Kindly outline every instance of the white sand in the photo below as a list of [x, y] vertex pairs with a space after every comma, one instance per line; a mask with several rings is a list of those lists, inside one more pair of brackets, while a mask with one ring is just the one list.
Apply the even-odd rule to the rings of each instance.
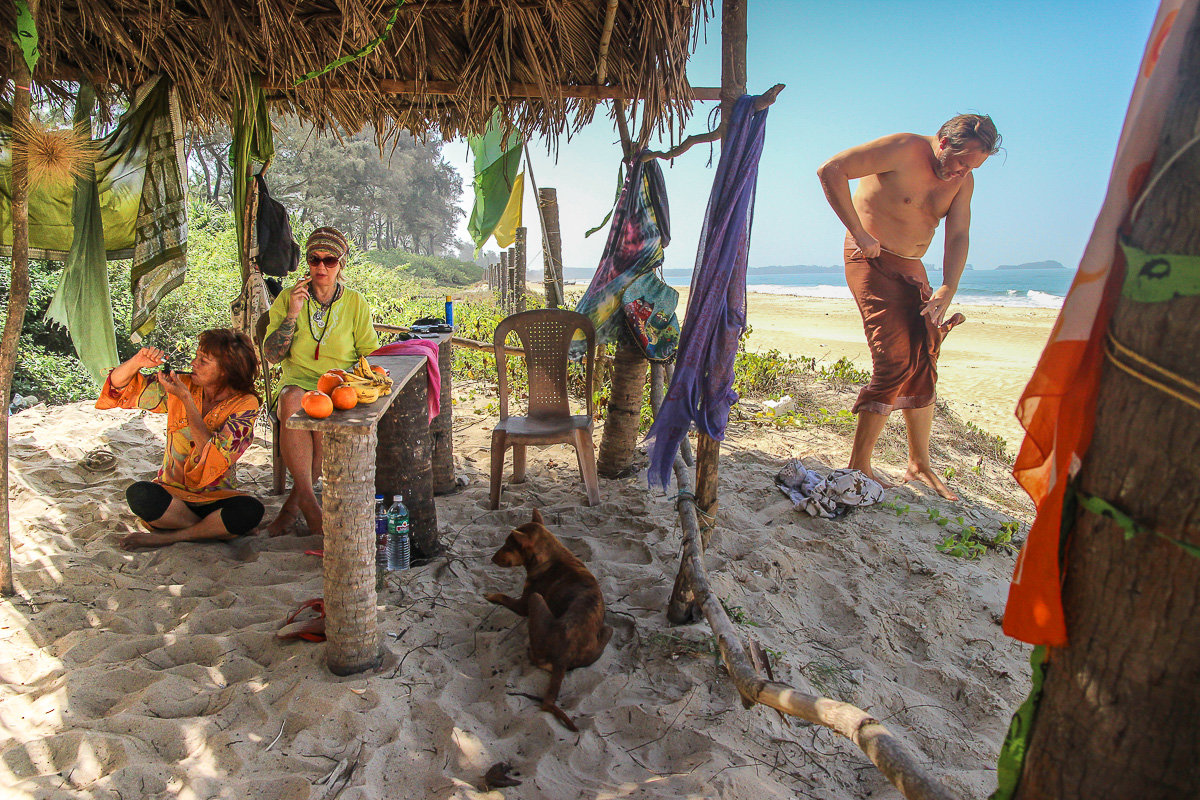
[[[123, 552], [113, 540], [133, 527], [122, 492], [131, 481], [152, 477], [162, 453], [164, 419], [127, 411], [94, 411], [85, 404], [24, 412], [12, 419], [11, 453], [14, 560], [19, 597], [0, 603], [0, 795], [10, 798], [528, 798], [715, 797], [728, 798], [894, 798], [899, 796], [852, 744], [821, 728], [786, 721], [764, 706], [747, 711], [713, 656], [707, 624], [671, 628], [663, 612], [678, 562], [679, 530], [668, 500], [648, 494], [642, 478], [601, 482], [602, 506], [586, 509], [572, 453], [562, 446], [530, 451], [529, 482], [506, 487], [501, 511], [487, 511], [487, 444], [493, 418], [470, 413], [490, 401], [478, 385], [475, 400], [457, 406], [456, 457], [471, 486], [436, 503], [450, 558], [393, 577], [379, 604], [379, 620], [400, 666], [380, 674], [335, 678], [323, 667], [324, 644], [278, 642], [273, 634], [291, 608], [322, 591], [315, 539], [253, 537], [236, 546], [183, 544], [156, 551]], [[905, 741], [933, 771], [966, 796], [983, 797], [993, 789], [996, 755], [1012, 711], [1029, 689], [1025, 650], [998, 628], [1013, 556], [991, 552], [975, 563], [942, 555], [933, 546], [945, 533], [924, 512], [932, 507], [994, 529], [1012, 513], [1028, 516], [1015, 484], [990, 463], [956, 507], [909, 488], [888, 493], [912, 509], [905, 517], [878, 506], [832, 522], [802, 517], [771, 484], [774, 473], [794, 454], [839, 467], [846, 456], [847, 438], [820, 430], [773, 430], [737, 422], [723, 453], [721, 527], [707, 560], [715, 589], [745, 622], [740, 629], [775, 652], [776, 678], [865, 707]], [[492, 565], [490, 555], [534, 507], [600, 579], [616, 635], [597, 664], [568, 674], [559, 702], [582, 729], [572, 735], [520, 693], [541, 695], [548, 676], [528, 664], [525, 623], [481, 598], [488, 591], [518, 592], [524, 574]], [[97, 479], [75, 464], [87, 451], [103, 443], [119, 453], [119, 471]], [[522, 785], [485, 794], [477, 788], [484, 771], [499, 760], [511, 762]], [[268, 451], [258, 441], [242, 463], [243, 482], [265, 493]]]

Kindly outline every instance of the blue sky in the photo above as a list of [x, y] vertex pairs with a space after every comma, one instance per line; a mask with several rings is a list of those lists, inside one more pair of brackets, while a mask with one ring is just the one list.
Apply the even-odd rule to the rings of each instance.
[[[1005, 149], [976, 172], [969, 263], [980, 269], [1052, 258], [1075, 268], [1103, 197], [1134, 79], [1158, 5], [1144, 0], [1077, 2], [921, 2], [869, 0], [838, 2], [749, 0], [749, 89], [755, 94], [780, 81], [788, 86], [770, 112], [760, 172], [749, 266], [840, 263], [844, 230], [827, 204], [814, 174], [820, 163], [843, 148], [898, 131], [933, 134], [942, 122], [960, 112], [990, 113], [1001, 132]], [[598, 110], [595, 122], [561, 143], [556, 159], [536, 140], [530, 144], [537, 185], [557, 187], [563, 231], [564, 263], [569, 267], [594, 268], [599, 260], [606, 230], [584, 239], [583, 232], [599, 223], [611, 205], [621, 151], [610, 119]], [[666, 254], [666, 267], [691, 267], [716, 162], [708, 166], [709, 147], [701, 144], [665, 167], [674, 238]], [[718, 86], [720, 81], [720, 7], [689, 65], [689, 80], [696, 86]], [[464, 210], [471, 210], [471, 168], [468, 147], [460, 141], [447, 144], [445, 155], [464, 174]], [[524, 214], [530, 233], [530, 264], [540, 264], [540, 228], [532, 192], [527, 187]], [[686, 132], [704, 131], [712, 103], [697, 103]], [[943, 246], [940, 234], [924, 260], [940, 266]]]

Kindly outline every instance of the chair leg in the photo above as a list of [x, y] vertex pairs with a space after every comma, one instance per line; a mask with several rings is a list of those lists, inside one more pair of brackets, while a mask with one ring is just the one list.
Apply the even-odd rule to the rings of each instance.
[[494, 430], [492, 434], [490, 468], [490, 509], [494, 510], [499, 508], [501, 493], [502, 478], [506, 445], [506, 435], [504, 431], [498, 431]]
[[581, 467], [582, 476], [586, 489], [589, 506], [597, 506], [600, 502], [597, 470], [594, 446], [590, 432], [586, 430], [575, 430], [573, 437], [573, 441]]
[[513, 456], [513, 472], [511, 482], [515, 484], [524, 482], [526, 478], [526, 445], [512, 444]]
[[272, 458], [272, 495], [279, 495], [284, 492], [286, 484], [286, 467], [281, 454], [281, 424], [277, 419], [271, 418]]

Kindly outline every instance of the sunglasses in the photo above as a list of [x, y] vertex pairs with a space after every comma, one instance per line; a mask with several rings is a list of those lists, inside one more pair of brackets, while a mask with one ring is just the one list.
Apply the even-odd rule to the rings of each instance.
[[314, 255], [310, 255], [307, 260], [309, 265], [314, 267], [323, 263], [325, 267], [331, 269], [339, 265], [340, 261], [339, 257], [330, 255], [322, 258]]

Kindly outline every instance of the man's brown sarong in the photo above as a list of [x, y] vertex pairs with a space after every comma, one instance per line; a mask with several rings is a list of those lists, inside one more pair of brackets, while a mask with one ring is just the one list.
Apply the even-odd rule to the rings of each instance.
[[896, 409], [921, 408], [932, 404], [936, 398], [937, 360], [942, 341], [952, 324], [937, 327], [919, 312], [932, 293], [923, 262], [882, 251], [879, 257], [868, 259], [863, 257], [852, 237], [846, 236], [845, 261], [847, 282], [862, 315], [873, 364], [871, 382], [860, 391], [852, 412], [865, 411], [885, 415]]

